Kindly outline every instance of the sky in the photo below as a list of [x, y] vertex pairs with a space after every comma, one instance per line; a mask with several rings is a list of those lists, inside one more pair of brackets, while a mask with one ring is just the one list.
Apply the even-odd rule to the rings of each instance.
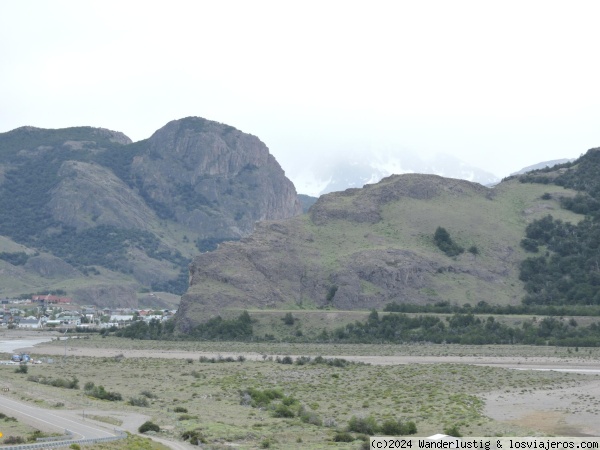
[[598, 56], [600, 1], [413, 1], [292, 1], [188, 1], [0, 0], [0, 133], [25, 125], [46, 128], [93, 126], [121, 131], [137, 142], [173, 120], [193, 115], [228, 124], [262, 139], [292, 180], [302, 168], [334, 156], [359, 155], [366, 157], [383, 149], [400, 154], [408, 151], [426, 155], [444, 152], [501, 177], [531, 164], [559, 158], [574, 158], [600, 144], [600, 60]]

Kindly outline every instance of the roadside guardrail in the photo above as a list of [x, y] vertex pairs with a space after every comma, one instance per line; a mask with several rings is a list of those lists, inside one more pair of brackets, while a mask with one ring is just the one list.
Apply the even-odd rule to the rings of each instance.
[[127, 437], [127, 433], [120, 431], [118, 435], [102, 438], [94, 438], [75, 440], [52, 441], [48, 442], [41, 442], [29, 444], [5, 445], [0, 445], [0, 450], [20, 450], [43, 449], [51, 449], [67, 447], [71, 446], [73, 443], [84, 444], [103, 442], [108, 442], [123, 439]]

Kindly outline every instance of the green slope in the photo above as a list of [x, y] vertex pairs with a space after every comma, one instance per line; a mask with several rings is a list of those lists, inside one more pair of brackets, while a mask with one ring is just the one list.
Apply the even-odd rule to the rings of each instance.
[[[523, 284], [519, 279], [519, 264], [527, 255], [519, 245], [529, 223], [550, 213], [561, 220], [578, 223], [584, 216], [560, 208], [559, 197], [574, 197], [575, 191], [556, 186], [522, 183], [510, 180], [490, 189], [469, 182], [428, 175], [391, 176], [377, 184], [322, 196], [307, 214], [284, 222], [265, 223], [250, 237], [238, 243], [227, 243], [211, 254], [197, 257], [192, 266], [192, 283], [182, 302], [181, 329], [213, 315], [246, 308], [330, 308], [343, 310], [381, 308], [390, 301], [427, 304], [442, 301], [461, 304], [485, 301], [491, 304], [518, 304], [524, 295]], [[448, 230], [453, 240], [465, 248], [477, 247], [477, 254], [466, 252], [454, 258], [447, 257], [435, 244], [433, 238], [436, 228], [441, 226]]]

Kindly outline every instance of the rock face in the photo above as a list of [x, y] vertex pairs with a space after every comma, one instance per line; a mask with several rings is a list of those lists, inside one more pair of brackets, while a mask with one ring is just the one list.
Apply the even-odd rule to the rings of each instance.
[[57, 174], [61, 180], [52, 192], [51, 200], [48, 205], [54, 219], [59, 222], [80, 230], [100, 225], [110, 225], [125, 228], [146, 229], [150, 223], [157, 220], [156, 215], [152, 209], [146, 205], [142, 198], [109, 169], [100, 165], [77, 161], [65, 161], [61, 166]]
[[[119, 299], [131, 304], [130, 291], [140, 288], [182, 294], [187, 287], [188, 264], [194, 255], [216, 247], [219, 242], [238, 239], [251, 235], [258, 221], [284, 219], [300, 214], [302, 209], [294, 187], [268, 149], [258, 138], [226, 125], [200, 118], [191, 117], [170, 122], [147, 139], [134, 143], [122, 133], [100, 128], [80, 127], [52, 130], [24, 127], [0, 135], [0, 235], [16, 246], [21, 245], [31, 253], [45, 254], [43, 258], [32, 258], [24, 269], [39, 278], [20, 277], [28, 292], [64, 287], [65, 280], [78, 279], [73, 285], [93, 287], [90, 295], [82, 288], [80, 294], [91, 303], [105, 299], [112, 304]], [[122, 285], [126, 291], [108, 290], [96, 295], [98, 285]], [[4, 291], [0, 272], [0, 295], [16, 295], [22, 293]], [[56, 285], [47, 285], [49, 277]]]
[[46, 278], [50, 278], [73, 277], [80, 276], [82, 275], [70, 265], [59, 258], [49, 255], [38, 255], [40, 256], [29, 257], [24, 267], [24, 268]]
[[187, 118], [170, 122], [148, 139], [134, 158], [131, 167], [131, 175], [145, 196], [163, 214], [208, 237], [235, 238], [246, 236], [252, 232], [257, 221], [283, 219], [300, 214], [302, 210], [294, 187], [268, 149], [257, 137], [243, 133], [229, 126], [198, 118]]
[[[217, 251], [196, 257], [190, 268], [190, 288], [182, 299], [176, 319], [178, 331], [185, 333], [197, 324], [217, 315], [237, 315], [245, 308], [316, 308], [359, 309], [381, 308], [390, 302], [423, 304], [444, 301], [460, 303], [485, 301], [491, 304], [518, 304], [524, 293], [518, 274], [518, 266], [525, 253], [519, 246], [527, 221], [535, 218], [523, 212], [542, 202], [538, 188], [514, 180], [490, 189], [471, 182], [430, 175], [407, 174], [387, 178], [376, 184], [321, 196], [306, 215], [287, 220], [261, 223], [250, 237], [221, 245]], [[433, 237], [438, 226], [445, 227], [455, 241], [466, 249], [476, 247], [476, 251], [467, 251], [456, 257], [448, 257], [435, 245]]]

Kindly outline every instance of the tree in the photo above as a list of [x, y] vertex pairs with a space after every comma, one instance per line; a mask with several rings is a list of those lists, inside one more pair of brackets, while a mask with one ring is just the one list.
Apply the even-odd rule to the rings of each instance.
[[295, 319], [292, 314], [291, 312], [287, 312], [282, 319], [285, 325], [294, 325]]
[[446, 255], [451, 257], [456, 256], [464, 252], [464, 248], [455, 243], [451, 238], [450, 235], [446, 229], [438, 226], [434, 234], [434, 241], [438, 248], [443, 251]]

